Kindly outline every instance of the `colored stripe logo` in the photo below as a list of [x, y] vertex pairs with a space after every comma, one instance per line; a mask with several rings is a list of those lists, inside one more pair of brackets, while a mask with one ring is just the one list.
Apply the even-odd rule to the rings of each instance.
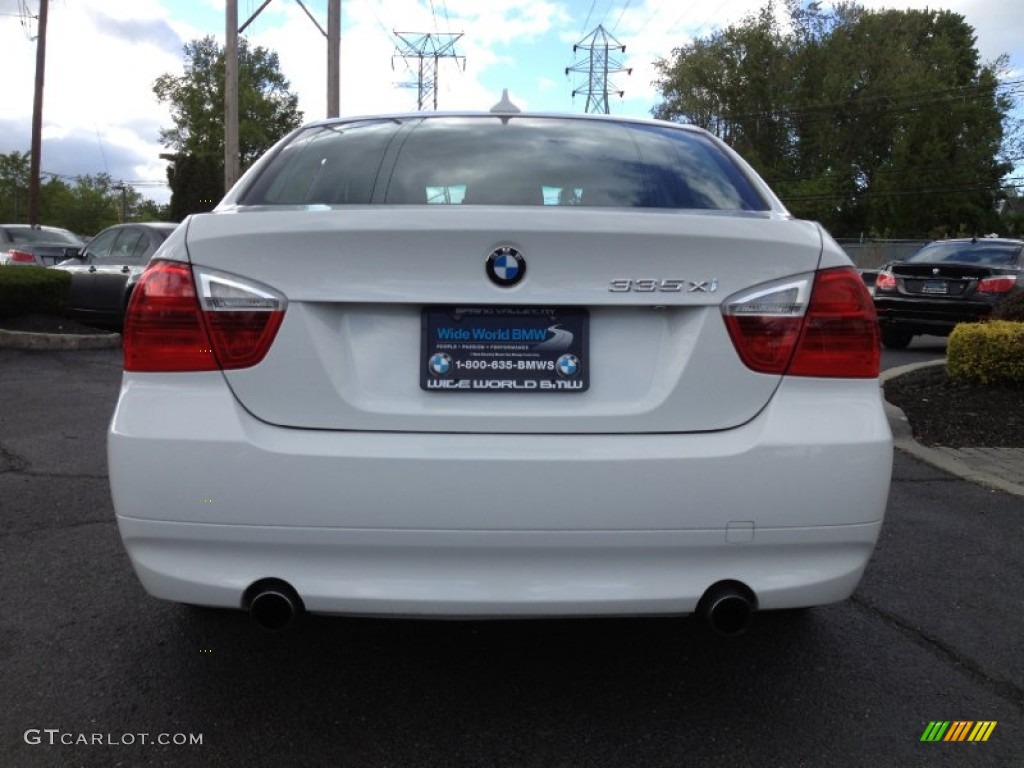
[[919, 741], [926, 742], [937, 742], [941, 741], [950, 742], [983, 742], [988, 740], [997, 724], [997, 721], [930, 721]]

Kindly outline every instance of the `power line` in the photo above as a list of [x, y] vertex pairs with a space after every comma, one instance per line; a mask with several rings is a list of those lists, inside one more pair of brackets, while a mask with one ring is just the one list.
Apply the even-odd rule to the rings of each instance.
[[861, 201], [874, 198], [902, 197], [913, 195], [939, 195], [960, 194], [970, 192], [992, 192], [1012, 188], [1024, 188], [1024, 176], [1006, 178], [996, 183], [981, 181], [971, 184], [955, 185], [951, 186], [906, 188], [891, 190], [876, 190], [868, 189], [847, 194], [841, 192], [825, 194], [778, 196], [785, 202]]
[[582, 36], [588, 25], [595, 6], [596, 4], [596, 0], [592, 0], [587, 14], [584, 22], [582, 26], [579, 34]]
[[439, 32], [436, 10], [434, 4], [434, 0], [429, 0], [429, 4], [432, 16], [435, 34]]
[[603, 26], [605, 21], [608, 17], [608, 13], [610, 12], [615, 0], [609, 0], [608, 4], [605, 9], [597, 26]]
[[614, 33], [626, 12], [631, 4], [632, 0], [627, 0], [624, 6], [611, 30]]

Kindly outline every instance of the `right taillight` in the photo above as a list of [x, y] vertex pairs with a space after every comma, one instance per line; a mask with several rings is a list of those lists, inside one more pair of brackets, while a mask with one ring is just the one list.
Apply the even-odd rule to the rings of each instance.
[[878, 376], [880, 357], [879, 334], [876, 314], [872, 300], [862, 280], [853, 268], [841, 267], [757, 288], [732, 297], [723, 305], [723, 312], [730, 336], [743, 362], [751, 369], [763, 373], [815, 377], [872, 378]]
[[285, 298], [263, 286], [232, 276], [199, 268], [194, 271], [186, 264], [156, 260], [144, 272], [133, 292], [124, 322], [124, 362], [126, 371], [204, 371], [250, 367], [260, 362], [269, 350], [282, 320], [286, 306]]
[[977, 291], [979, 293], [1003, 294], [1011, 292], [1015, 286], [1017, 281], [1015, 276], [1011, 275], [1002, 275], [982, 279], [978, 284]]

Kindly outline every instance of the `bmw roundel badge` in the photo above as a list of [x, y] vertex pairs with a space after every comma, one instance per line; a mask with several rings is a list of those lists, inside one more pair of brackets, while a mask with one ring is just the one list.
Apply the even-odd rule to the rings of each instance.
[[488, 257], [486, 261], [486, 271], [489, 278], [497, 285], [503, 287], [510, 287], [519, 283], [524, 277], [526, 270], [526, 261], [518, 250], [507, 245], [494, 250]]
[[451, 371], [452, 365], [452, 361], [449, 355], [439, 352], [431, 356], [428, 362], [428, 367], [431, 373], [436, 376], [445, 376]]
[[558, 359], [556, 363], [556, 369], [561, 376], [568, 378], [574, 377], [579, 372], [580, 364], [579, 358], [571, 354], [563, 354]]

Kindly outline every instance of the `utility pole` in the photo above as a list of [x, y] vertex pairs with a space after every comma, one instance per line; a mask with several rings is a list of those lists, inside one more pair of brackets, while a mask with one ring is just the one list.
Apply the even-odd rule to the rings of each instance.
[[[239, 27], [238, 20], [238, 0], [226, 0], [225, 90], [225, 192], [227, 192], [240, 176], [238, 125], [239, 118], [238, 105], [238, 37], [260, 14], [272, 0], [264, 0], [257, 10]], [[340, 50], [341, 0], [328, 0], [328, 29], [324, 30], [302, 0], [295, 0], [327, 41], [327, 117], [337, 117], [339, 113], [340, 85]]]
[[329, 0], [328, 4], [327, 35], [327, 118], [339, 117], [340, 81], [340, 38], [341, 16], [340, 0]]
[[238, 0], [226, 0], [225, 86], [225, 155], [224, 172], [225, 194], [238, 179], [240, 174], [239, 159], [238, 48]]
[[32, 124], [31, 129], [31, 148], [28, 211], [28, 223], [33, 226], [39, 225], [40, 160], [41, 156], [41, 139], [45, 62], [46, 33], [48, 14], [48, 0], [40, 0], [36, 57], [35, 87]]
[[428, 101], [432, 101], [434, 112], [438, 107], [438, 71], [439, 63], [442, 58], [453, 58], [465, 67], [465, 57], [459, 56], [455, 50], [455, 45], [464, 33], [406, 33], [394, 32], [400, 43], [392, 59], [392, 67], [395, 57], [418, 59], [418, 78], [416, 83], [401, 84], [405, 87], [414, 87], [418, 88], [417, 111], [423, 111]]
[[625, 92], [620, 90], [615, 90], [609, 79], [610, 74], [625, 72], [628, 76], [632, 72], [631, 68], [623, 68], [620, 60], [612, 55], [612, 51], [625, 53], [625, 47], [600, 25], [593, 32], [573, 47], [573, 52], [586, 51], [587, 55], [585, 61], [578, 61], [565, 69], [566, 76], [571, 72], [587, 75], [586, 87], [574, 88], [571, 96], [586, 95], [585, 113], [610, 113], [608, 99], [609, 93], [614, 93], [621, 98]]
[[114, 188], [120, 190], [122, 198], [121, 215], [120, 223], [126, 223], [128, 216], [127, 193], [129, 186], [122, 181]]

